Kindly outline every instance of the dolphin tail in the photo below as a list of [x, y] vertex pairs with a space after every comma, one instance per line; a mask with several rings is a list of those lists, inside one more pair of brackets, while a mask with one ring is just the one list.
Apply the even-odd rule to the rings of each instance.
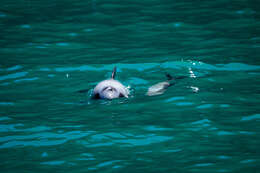
[[174, 79], [183, 79], [188, 78], [188, 76], [178, 76]]
[[170, 85], [168, 86], [171, 86], [175, 84], [177, 80], [188, 78], [188, 76], [178, 76], [174, 77], [172, 76], [168, 73], [165, 74], [167, 78], [167, 82], [168, 81]]
[[169, 81], [175, 79], [168, 73], [165, 74], [168, 80]]
[[111, 78], [114, 79], [116, 75], [116, 66], [115, 66], [112, 73]]
[[164, 74], [166, 75], [168, 81], [175, 80], [184, 79], [189, 77], [187, 76], [178, 76], [174, 77], [168, 73]]

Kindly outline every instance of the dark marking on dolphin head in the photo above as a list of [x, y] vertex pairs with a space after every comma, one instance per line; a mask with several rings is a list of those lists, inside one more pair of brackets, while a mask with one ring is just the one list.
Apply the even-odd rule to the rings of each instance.
[[102, 98], [111, 99], [112, 99], [120, 97], [120, 92], [117, 90], [118, 89], [112, 86], [107, 86], [103, 88], [100, 94]]

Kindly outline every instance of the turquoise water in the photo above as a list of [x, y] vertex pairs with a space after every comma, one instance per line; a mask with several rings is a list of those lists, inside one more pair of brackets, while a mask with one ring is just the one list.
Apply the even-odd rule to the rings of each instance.
[[[0, 8], [0, 159], [0, 172], [127, 172], [132, 173], [157, 172], [206, 172], [257, 172], [260, 167], [260, 110], [259, 106], [260, 94], [260, 58], [260, 4], [253, 0], [230, 1], [226, 0], [212, 1], [194, 1], [189, 0], [175, 1], [164, 0], [134, 1], [113, 1], [97, 0], [81, 1], [77, 0], [39, 1], [20, 0], [16, 1], [4, 0]], [[90, 99], [91, 91], [98, 82], [109, 77], [114, 66], [118, 68], [117, 79], [130, 88], [131, 92], [129, 99], [123, 98], [110, 101]], [[163, 94], [151, 97], [145, 95], [148, 88], [154, 84], [166, 80], [165, 73], [169, 73], [173, 76], [187, 76], [183, 79], [180, 79]], [[83, 89], [90, 89], [85, 93], [77, 93]]]

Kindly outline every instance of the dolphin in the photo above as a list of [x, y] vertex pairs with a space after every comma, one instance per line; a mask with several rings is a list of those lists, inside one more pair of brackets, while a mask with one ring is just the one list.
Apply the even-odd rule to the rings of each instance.
[[129, 90], [122, 84], [117, 80], [115, 80], [116, 72], [116, 67], [114, 67], [112, 74], [110, 79], [104, 80], [98, 83], [95, 87], [93, 93], [93, 98], [98, 99], [109, 99], [109, 100], [121, 97], [125, 97], [128, 98], [129, 92]]
[[151, 96], [159, 95], [164, 93], [168, 87], [169, 87], [174, 84], [173, 83], [172, 81], [175, 79], [169, 74], [166, 74], [167, 80], [156, 84], [151, 86], [152, 87], [149, 87], [147, 92], [146, 95]]

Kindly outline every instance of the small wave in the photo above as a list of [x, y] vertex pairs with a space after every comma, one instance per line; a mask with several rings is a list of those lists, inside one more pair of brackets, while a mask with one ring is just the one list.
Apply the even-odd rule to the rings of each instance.
[[204, 124], [208, 124], [212, 122], [211, 121], [207, 119], [202, 119], [204, 120], [200, 120], [190, 123], [194, 125], [200, 124], [200, 125]]
[[176, 105], [179, 106], [190, 106], [194, 104], [191, 102], [177, 102]]
[[16, 72], [18, 73], [9, 74], [4, 76], [0, 76], [0, 81], [8, 79], [13, 79], [23, 77], [27, 75], [29, 73], [27, 72]]
[[0, 13], [0, 18], [3, 18], [7, 16], [6, 14], [2, 13]]
[[214, 105], [210, 104], [204, 104], [196, 107], [199, 109], [205, 109], [210, 108]]
[[239, 162], [243, 164], [252, 163], [256, 161], [257, 160], [253, 159], [246, 159], [248, 160], [243, 160]]
[[185, 99], [185, 97], [179, 96], [175, 97], [173, 97], [166, 100], [164, 101], [166, 102], [170, 102], [174, 101], [183, 100]]
[[28, 29], [31, 28], [31, 25], [27, 24], [22, 24], [24, 25], [19, 26], [24, 29]]
[[255, 115], [246, 116], [242, 117], [241, 120], [242, 121], [248, 121], [258, 119], [260, 119], [260, 114], [253, 114]]
[[[214, 65], [208, 64], [198, 61], [169, 61], [171, 62], [157, 63], [146, 63], [126, 64], [122, 64], [106, 65], [102, 66], [98, 65], [90, 66], [92, 65], [84, 65], [72, 67], [57, 67], [53, 69], [58, 72], [80, 71], [111, 71], [111, 69], [115, 66], [119, 67], [119, 71], [121, 69], [128, 69], [140, 71], [151, 70], [158, 67], [160, 68], [167, 69], [174, 69], [178, 70], [182, 68], [186, 68], [190, 71], [195, 69], [199, 70], [220, 71], [249, 71], [260, 70], [260, 66], [256, 65], [251, 65], [240, 63], [234, 63], [224, 64]], [[193, 71], [192, 72], [192, 76], [196, 77]]]
[[217, 135], [221, 136], [230, 135], [234, 135], [236, 133], [225, 131], [221, 131], [217, 132]]
[[60, 42], [55, 44], [58, 46], [63, 46], [61, 47], [65, 46], [63, 47], [68, 46], [69, 46], [69, 43], [65, 42]]
[[217, 157], [219, 159], [225, 160], [233, 158], [230, 156], [222, 155]]
[[[45, 132], [45, 131], [41, 133], [37, 133], [30, 135], [22, 136], [17, 135], [17, 136], [14, 135], [10, 136], [0, 137], [0, 142], [6, 142], [1, 145], [0, 144], [0, 148], [8, 148], [26, 146], [48, 146], [59, 145], [64, 143], [70, 140], [73, 140], [81, 138], [86, 136], [89, 135], [89, 132], [73, 131], [61, 134], [59, 133]], [[14, 126], [9, 126], [9, 130], [15, 130]], [[1, 130], [2, 128], [2, 127], [0, 128]], [[4, 131], [7, 132], [7, 130]]]
[[6, 117], [0, 117], [0, 121], [10, 120], [12, 118]]
[[121, 162], [121, 160], [114, 160], [112, 161], [108, 161], [101, 163], [100, 163], [97, 165], [95, 166], [98, 168], [108, 166], [118, 162]]
[[228, 104], [220, 104], [221, 109], [222, 108], [227, 108], [231, 106]]
[[12, 102], [0, 102], [0, 106], [13, 106], [15, 104]]
[[154, 126], [147, 126], [143, 128], [148, 131], [162, 131], [173, 130], [170, 128], [166, 128]]
[[41, 162], [41, 164], [50, 165], [61, 165], [65, 163], [65, 161], [49, 161], [47, 162]]
[[150, 136], [143, 138], [136, 139], [138, 138], [133, 139], [127, 138], [129, 139], [120, 140], [116, 140], [115, 139], [116, 143], [120, 143], [124, 145], [137, 146], [142, 146], [149, 145], [154, 143], [158, 143], [168, 141], [172, 139], [173, 139], [173, 137], [167, 136], [157, 136], [153, 135], [155, 136]]
[[40, 79], [37, 77], [31, 77], [33, 78], [28, 78], [18, 79], [13, 82], [17, 82], [20, 83], [18, 82], [28, 81], [32, 81]]
[[174, 153], [182, 151], [182, 149], [172, 149], [170, 150], [165, 150], [162, 152], [170, 153]]
[[21, 69], [23, 67], [20, 65], [15, 65], [17, 66], [10, 67], [5, 70], [9, 71], [13, 71]]
[[196, 167], [204, 167], [213, 166], [215, 164], [211, 163], [200, 163], [193, 165]]

